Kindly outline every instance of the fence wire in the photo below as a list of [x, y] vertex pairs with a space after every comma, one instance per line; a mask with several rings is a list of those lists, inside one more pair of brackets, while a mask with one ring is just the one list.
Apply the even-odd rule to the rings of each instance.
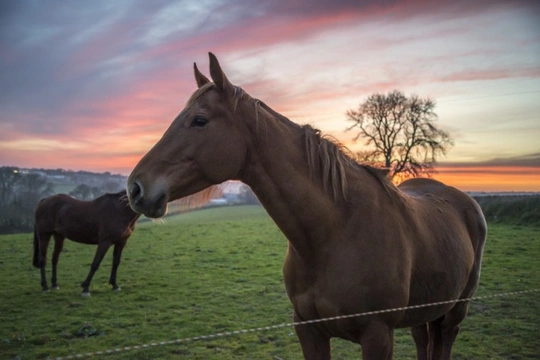
[[532, 289], [481, 296], [422, 304], [396, 308], [379, 310], [360, 313], [308, 320], [304, 321], [285, 323], [274, 325], [231, 331], [221, 332], [213, 334], [196, 336], [165, 341], [153, 342], [145, 344], [120, 347], [99, 351], [88, 352], [54, 358], [57, 360], [67, 360], [114, 354], [122, 352], [152, 348], [161, 346], [186, 343], [204, 340], [209, 340], [245, 334], [299, 326], [336, 320], [346, 319], [392, 312], [456, 303], [474, 301], [493, 298], [526, 294], [540, 291], [540, 289]]

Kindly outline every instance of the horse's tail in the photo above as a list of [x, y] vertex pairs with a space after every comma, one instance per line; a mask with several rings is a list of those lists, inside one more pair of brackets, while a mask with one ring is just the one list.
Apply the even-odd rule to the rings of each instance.
[[38, 268], [42, 267], [40, 265], [40, 255], [39, 242], [39, 238], [37, 232], [36, 226], [34, 226], [34, 246], [33, 265], [34, 267]]

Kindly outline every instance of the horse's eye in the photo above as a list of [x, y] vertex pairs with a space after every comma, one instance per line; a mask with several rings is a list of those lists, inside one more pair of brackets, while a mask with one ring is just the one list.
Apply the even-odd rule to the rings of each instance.
[[198, 115], [193, 119], [192, 124], [193, 127], [204, 127], [208, 122], [208, 121], [205, 117]]

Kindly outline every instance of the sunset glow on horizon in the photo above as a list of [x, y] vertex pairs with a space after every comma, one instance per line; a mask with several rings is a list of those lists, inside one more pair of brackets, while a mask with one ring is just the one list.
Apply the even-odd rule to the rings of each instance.
[[24, 0], [4, 5], [1, 13], [0, 56], [0, 166], [94, 171], [128, 175], [137, 162], [159, 139], [196, 88], [193, 72], [194, 61], [203, 73], [208, 74], [208, 51], [215, 52], [230, 81], [298, 124], [309, 124], [338, 139], [353, 151], [362, 149], [363, 143], [351, 141], [356, 133], [347, 130], [346, 111], [355, 108], [371, 94], [388, 92], [395, 89], [435, 100], [439, 126], [454, 138], [455, 144], [445, 157], [440, 157], [434, 178], [466, 191], [540, 191], [540, 9], [540, 3], [531, 1], [426, 2], [419, 0], [379, 1], [251, 1], [247, 0], [190, 2], [98, 1], [81, 4], [64, 3], [54, 6]]
[[437, 172], [431, 176], [435, 179], [464, 191], [473, 192], [534, 192], [539, 191], [540, 187], [540, 168], [536, 167], [487, 167], [483, 166], [475, 167], [448, 167], [440, 166], [436, 168]]

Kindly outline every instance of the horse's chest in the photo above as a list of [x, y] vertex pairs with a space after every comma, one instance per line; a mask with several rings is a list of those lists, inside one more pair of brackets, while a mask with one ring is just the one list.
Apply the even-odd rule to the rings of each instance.
[[335, 315], [339, 311], [341, 299], [336, 287], [339, 287], [338, 281], [330, 275], [325, 273], [319, 269], [307, 267], [289, 258], [284, 267], [284, 276], [286, 289], [289, 297], [298, 316], [304, 320], [313, 319]]
[[[298, 258], [288, 257], [284, 267], [285, 283], [289, 297], [299, 318], [303, 320], [330, 318], [342, 315], [348, 315], [381, 309], [403, 306], [407, 304], [407, 287], [405, 279], [396, 278], [401, 283], [395, 286], [390, 286], [387, 281], [380, 277], [380, 272], [369, 271], [374, 266], [365, 266], [353, 252], [348, 252], [335, 259], [331, 257], [319, 268], [305, 266]], [[366, 317], [354, 317], [344, 320], [322, 322], [319, 326], [331, 335], [350, 339], [356, 342], [355, 335], [364, 324]], [[397, 313], [387, 314], [385, 319], [390, 323], [396, 323], [400, 315]]]

